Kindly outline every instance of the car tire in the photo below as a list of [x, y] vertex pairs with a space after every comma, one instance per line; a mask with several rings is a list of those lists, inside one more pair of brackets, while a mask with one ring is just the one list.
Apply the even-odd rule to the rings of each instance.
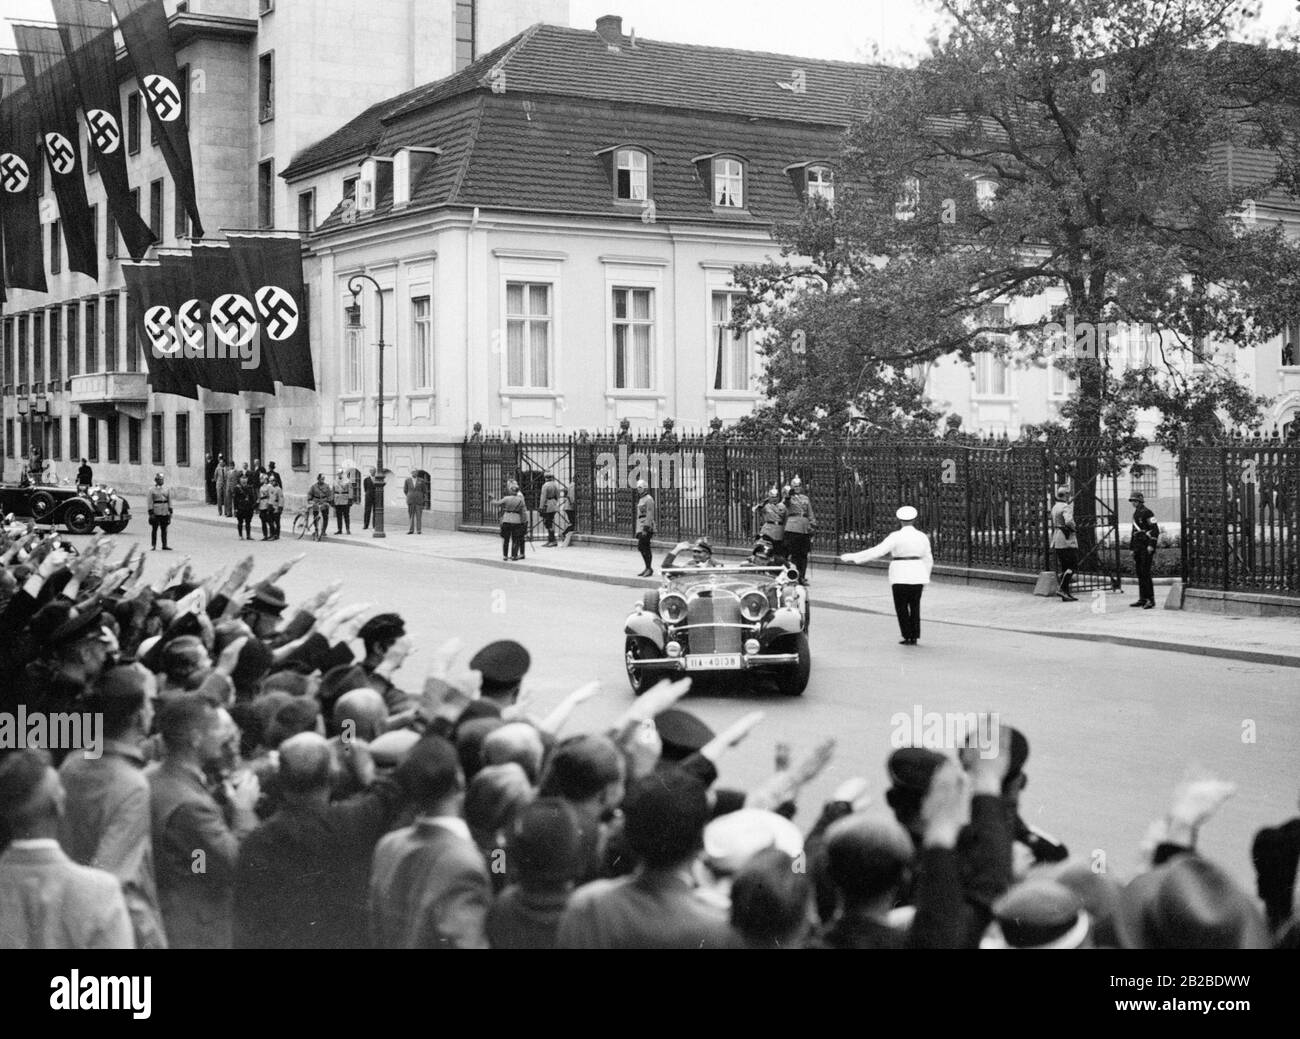
[[643, 592], [642, 600], [642, 606], [645, 611], [658, 615], [660, 593], [658, 589]]
[[96, 525], [92, 509], [85, 502], [74, 500], [66, 506], [63, 516], [63, 523], [72, 534], [87, 534], [92, 533]]
[[793, 664], [783, 665], [777, 677], [777, 684], [783, 694], [789, 696], [801, 696], [805, 690], [810, 679], [811, 669], [811, 656], [808, 636], [802, 632], [782, 639], [779, 651], [785, 653], [793, 652], [798, 654], [798, 661]]
[[660, 655], [651, 640], [638, 636], [627, 636], [625, 642], [625, 666], [630, 686], [635, 695], [640, 697], [656, 680], [654, 675], [635, 666], [634, 661], [641, 658], [656, 657]]
[[29, 502], [32, 518], [38, 522], [42, 522], [49, 518], [56, 508], [56, 504], [52, 495], [45, 491], [39, 491], [32, 495]]
[[128, 520], [117, 520], [119, 521], [108, 522], [100, 524], [101, 529], [106, 533], [112, 535], [118, 534], [125, 530], [128, 524]]

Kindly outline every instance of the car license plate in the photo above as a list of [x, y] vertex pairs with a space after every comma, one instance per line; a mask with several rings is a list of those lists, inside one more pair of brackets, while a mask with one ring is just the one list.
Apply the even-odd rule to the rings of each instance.
[[688, 671], [703, 670], [716, 670], [739, 669], [741, 665], [741, 657], [736, 654], [716, 654], [712, 655], [688, 655], [686, 662]]

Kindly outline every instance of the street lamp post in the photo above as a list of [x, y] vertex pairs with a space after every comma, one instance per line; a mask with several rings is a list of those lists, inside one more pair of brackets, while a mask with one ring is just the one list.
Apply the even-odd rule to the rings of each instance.
[[349, 279], [348, 288], [354, 300], [353, 305], [348, 308], [349, 327], [359, 330], [363, 327], [361, 320], [361, 308], [358, 298], [362, 288], [360, 284], [362, 280], [370, 282], [374, 287], [379, 299], [378, 348], [379, 358], [378, 373], [377, 456], [376, 474], [374, 482], [373, 538], [385, 538], [384, 525], [384, 501], [385, 475], [383, 426], [384, 414], [384, 371], [383, 367], [384, 323], [382, 289], [374, 278], [366, 274], [356, 274]]

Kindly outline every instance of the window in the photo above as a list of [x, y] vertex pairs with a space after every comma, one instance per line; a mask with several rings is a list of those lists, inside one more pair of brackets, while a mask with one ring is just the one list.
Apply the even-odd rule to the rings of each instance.
[[834, 172], [830, 167], [822, 165], [814, 165], [807, 168], [806, 193], [807, 201], [811, 203], [818, 199], [824, 200], [827, 205], [834, 205]]
[[111, 211], [106, 208], [106, 222], [105, 255], [106, 259], [115, 259], [118, 255], [118, 227]]
[[1300, 321], [1292, 321], [1284, 328], [1281, 340], [1279, 362], [1281, 366], [1288, 367], [1300, 365]]
[[5, 440], [7, 456], [11, 458], [15, 457], [14, 428], [14, 419], [5, 419]]
[[150, 188], [150, 205], [149, 228], [160, 243], [163, 239], [163, 233], [164, 183], [162, 179], [151, 181]]
[[751, 390], [750, 377], [751, 355], [750, 338], [747, 332], [733, 330], [727, 327], [731, 321], [733, 308], [739, 294], [716, 290], [712, 295], [711, 344], [713, 354], [712, 375], [712, 388], [716, 391], [747, 391]]
[[616, 161], [616, 197], [621, 200], [642, 201], [648, 199], [648, 159], [646, 153], [633, 149], [622, 149], [617, 152]]
[[51, 451], [50, 458], [55, 461], [62, 461], [62, 425], [56, 420], [50, 423]]
[[160, 466], [165, 464], [164, 423], [164, 416], [160, 414], [151, 415], [151, 464]]
[[274, 0], [259, 0], [259, 15], [264, 15], [270, 13], [274, 8]]
[[126, 310], [127, 314], [126, 321], [127, 332], [125, 345], [126, 349], [126, 372], [136, 372], [140, 371], [141, 356], [138, 323], [135, 313], [135, 307], [128, 295]]
[[88, 375], [102, 370], [99, 363], [98, 342], [98, 322], [97, 305], [95, 301], [87, 301], [85, 305], [84, 340], [85, 350], [84, 355], [85, 361], [84, 370]]
[[456, 23], [456, 71], [462, 70], [475, 60], [475, 0], [457, 0], [455, 7]]
[[907, 367], [907, 377], [919, 388], [923, 391], [927, 384], [931, 365], [927, 362], [918, 362]]
[[431, 326], [431, 302], [428, 296], [412, 298], [412, 375], [414, 387], [424, 389], [432, 387]]
[[551, 284], [511, 282], [507, 284], [506, 301], [507, 341], [507, 385], [511, 387], [532, 388], [545, 388], [550, 386], [551, 317]]
[[45, 325], [43, 314], [39, 313], [32, 314], [32, 330], [33, 364], [32, 377], [33, 383], [43, 383], [45, 378], [45, 344], [44, 329]]
[[90, 223], [92, 235], [91, 243], [92, 251], [97, 251], [98, 247], [98, 205], [91, 205], [89, 208], [91, 218]]
[[50, 226], [50, 273], [56, 275], [61, 272], [62, 264], [61, 241], [61, 219], [56, 219]]
[[274, 73], [273, 69], [274, 51], [260, 55], [258, 61], [258, 103], [259, 121], [265, 122], [274, 118]]
[[116, 413], [106, 419], [107, 459], [108, 463], [117, 463], [120, 459], [120, 422], [119, 417]]
[[920, 203], [920, 180], [915, 177], [909, 177], [905, 180], [899, 196], [895, 203], [895, 220], [906, 221], [914, 218]]
[[1147, 499], [1158, 497], [1158, 471], [1156, 467], [1140, 464], [1134, 464], [1131, 469], [1131, 493], [1141, 493]]
[[118, 294], [105, 295], [104, 305], [105, 345], [105, 371], [120, 371], [118, 352], [119, 339], [118, 334]]
[[20, 440], [20, 456], [24, 457], [28, 455], [29, 451], [29, 421], [23, 420], [19, 422]]
[[139, 93], [133, 91], [128, 95], [126, 103], [128, 155], [139, 154], [141, 143], [141, 97]]
[[129, 416], [127, 420], [128, 440], [128, 463], [138, 465], [141, 461], [141, 445], [142, 423], [139, 419]]
[[298, 230], [305, 232], [315, 231], [315, 190], [311, 189], [298, 194]]
[[74, 302], [68, 305], [67, 312], [67, 369], [69, 378], [80, 373], [80, 342], [78, 329], [80, 305]]
[[344, 366], [344, 384], [345, 392], [354, 393], [361, 393], [363, 389], [363, 372], [362, 333], [360, 329], [348, 328], [346, 334]]
[[713, 164], [714, 180], [714, 206], [721, 207], [744, 208], [744, 170], [743, 163], [736, 159], [726, 159], [715, 159]]
[[615, 288], [613, 292], [614, 332], [614, 388], [619, 389], [651, 389], [651, 347], [653, 327], [652, 300], [653, 290]]
[[308, 471], [310, 459], [309, 454], [309, 442], [305, 440], [296, 440], [291, 442], [291, 468], [296, 471]]
[[61, 362], [63, 349], [62, 334], [62, 309], [56, 307], [49, 310], [49, 378], [52, 390], [61, 388], [62, 378], [62, 366]]
[[69, 416], [67, 421], [68, 427], [68, 457], [70, 461], [76, 461], [81, 457], [80, 438], [80, 416]]
[[92, 416], [87, 416], [87, 435], [88, 443], [86, 456], [90, 462], [99, 462], [99, 420]]
[[975, 195], [977, 204], [981, 210], [987, 210], [992, 206], [996, 199], [998, 185], [996, 181], [986, 178], [978, 178], [975, 182]]
[[190, 227], [189, 216], [178, 192], [174, 199], [174, 233], [177, 240], [188, 238], [190, 234]]
[[1049, 397], [1056, 398], [1062, 398], [1068, 396], [1070, 389], [1070, 380], [1065, 371], [1050, 362], [1048, 366], [1049, 380]]
[[274, 223], [274, 213], [273, 190], [274, 181], [273, 160], [268, 159], [259, 163], [257, 188], [258, 196], [258, 227], [263, 228], [271, 228]]
[[[980, 396], [1007, 396], [1009, 392], [1008, 385], [1008, 366], [1003, 357], [992, 351], [987, 350], [976, 356], [976, 394]], [[976, 318], [981, 326], [997, 326], [1006, 324], [1007, 309], [1005, 305], [992, 305], [984, 309]], [[1009, 342], [1009, 336], [997, 333], [985, 333], [984, 337], [996, 344], [995, 348], [999, 349]]]
[[18, 336], [18, 384], [24, 384], [28, 382], [29, 359], [28, 354], [28, 323], [26, 315], [22, 315], [17, 318]]
[[11, 317], [3, 320], [3, 377], [0, 377], [0, 384], [9, 385], [15, 381], [13, 372], [14, 360], [14, 321]]
[[355, 201], [356, 197], [357, 186], [359, 182], [359, 175], [354, 175], [344, 179], [343, 190], [343, 201], [351, 200]]

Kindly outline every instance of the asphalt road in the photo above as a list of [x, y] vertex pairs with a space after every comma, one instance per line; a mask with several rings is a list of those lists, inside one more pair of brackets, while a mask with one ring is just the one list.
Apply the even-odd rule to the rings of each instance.
[[[843, 778], [865, 775], [881, 808], [891, 739], [906, 743], [916, 714], [988, 711], [1025, 732], [1032, 744], [1021, 814], [1083, 855], [1124, 877], [1135, 870], [1148, 824], [1165, 813], [1173, 786], [1191, 770], [1236, 782], [1239, 792], [1202, 831], [1201, 848], [1254, 890], [1248, 846], [1257, 828], [1295, 816], [1300, 783], [1300, 694], [1294, 670], [1188, 655], [939, 624], [924, 625], [919, 647], [902, 647], [892, 618], [816, 607], [814, 598], [812, 681], [800, 699], [733, 687], [689, 695], [686, 705], [716, 729], [754, 709], [766, 711], [764, 723], [722, 762], [722, 783], [745, 788], [769, 775], [776, 741], [791, 743], [796, 760], [827, 736], [838, 740], [834, 761], [801, 798], [798, 820], [809, 826], [826, 796]], [[484, 565], [496, 557], [497, 541], [484, 537], [481, 562], [440, 560], [410, 552], [404, 531], [389, 537], [386, 551], [360, 544], [363, 534], [324, 541], [240, 542], [233, 532], [181, 518], [172, 523], [172, 553], [147, 553], [150, 575], [185, 553], [206, 573], [251, 551], [258, 558], [254, 578], [302, 551], [308, 556], [281, 582], [292, 604], [334, 580], [344, 580], [346, 598], [401, 613], [418, 648], [403, 669], [408, 689], [420, 687], [432, 649], [451, 636], [462, 640], [468, 653], [496, 638], [516, 638], [534, 654], [530, 685], [543, 712], [577, 685], [599, 678], [606, 691], [575, 712], [566, 731], [598, 730], [625, 708], [631, 697], [622, 662], [622, 624], [638, 595], [637, 590]], [[134, 525], [117, 541], [148, 540], [148, 531]]]

